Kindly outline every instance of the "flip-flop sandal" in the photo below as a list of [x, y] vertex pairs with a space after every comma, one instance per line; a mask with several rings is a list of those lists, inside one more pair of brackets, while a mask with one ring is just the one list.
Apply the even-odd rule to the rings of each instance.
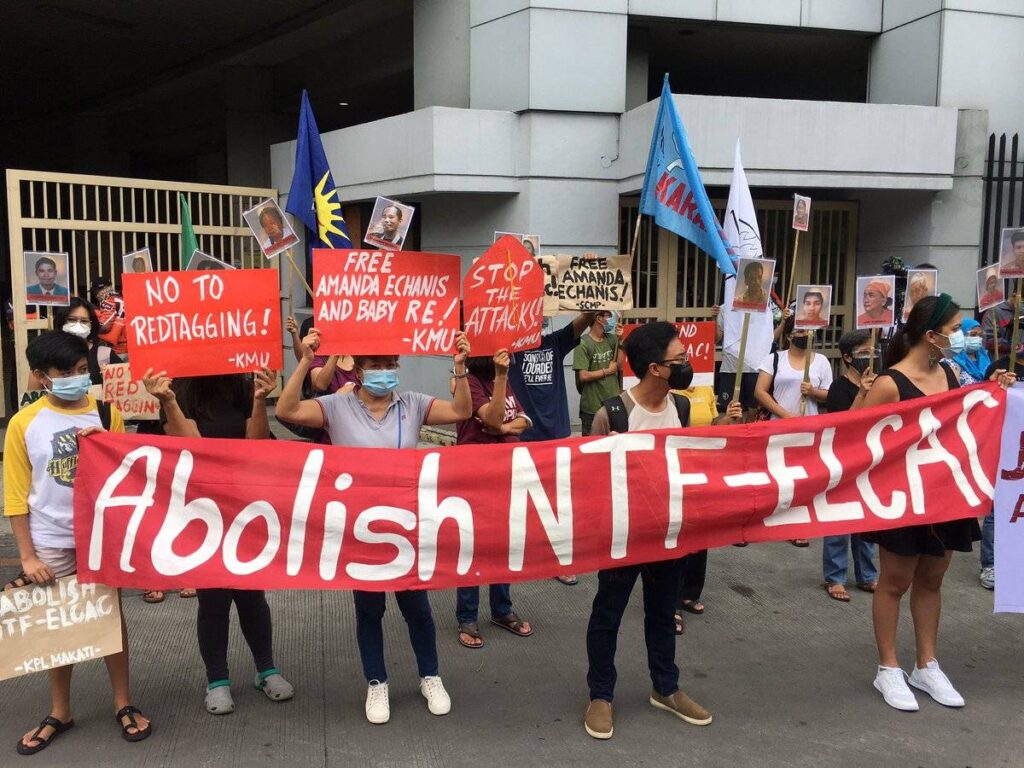
[[679, 612], [674, 613], [675, 629], [675, 635], [680, 636], [684, 634], [685, 628], [684, 620], [682, 616]]
[[793, 539], [789, 540], [792, 545], [799, 548], [804, 548], [809, 547], [809, 540], [805, 539]]
[[875, 593], [877, 586], [877, 581], [872, 581], [870, 582], [865, 582], [857, 583], [857, 588], [862, 591], [869, 593]]
[[29, 586], [33, 583], [25, 573], [21, 572], [11, 580], [5, 584], [0, 589], [0, 591], [8, 591], [14, 589], [23, 588]]
[[680, 604], [681, 609], [690, 613], [697, 615], [703, 614], [705, 611], [705, 606], [700, 601], [690, 600], [683, 600]]
[[[458, 640], [460, 644], [467, 648], [476, 650], [483, 647], [483, 640], [478, 624], [474, 623], [458, 624]], [[462, 634], [472, 638], [480, 640], [480, 644], [471, 644], [462, 639]]]
[[520, 637], [527, 637], [533, 634], [533, 628], [524, 629], [525, 624], [518, 615], [513, 612], [504, 616], [491, 618], [491, 623], [504, 629]]
[[[25, 745], [23, 739], [19, 739], [17, 745], [17, 752], [22, 755], [30, 755], [38, 753], [47, 747], [60, 735], [74, 726], [74, 719], [63, 723], [48, 714], [41, 722], [39, 726], [28, 739], [31, 742], [36, 742], [31, 746]], [[47, 727], [53, 728], [53, 732], [46, 740], [39, 735]]]
[[843, 584], [826, 583], [822, 585], [830, 598], [839, 602], [850, 602], [850, 596]]
[[[151, 735], [153, 728], [151, 720], [143, 731], [137, 721], [135, 715], [144, 715], [144, 713], [133, 705], [126, 705], [115, 714], [115, 718], [122, 730], [122, 737], [129, 742], [138, 742], [147, 738]], [[121, 722], [123, 718], [128, 718], [127, 724]], [[136, 730], [135, 734], [129, 731], [130, 728]]]
[[183, 599], [194, 598], [198, 595], [195, 589], [183, 589], [179, 591], [179, 597]]
[[143, 602], [154, 604], [164, 602], [165, 596], [163, 592], [159, 590], [145, 590], [142, 595]]
[[578, 584], [578, 578], [575, 576], [560, 576], [562, 575], [554, 577], [555, 580], [566, 586], [574, 586]]

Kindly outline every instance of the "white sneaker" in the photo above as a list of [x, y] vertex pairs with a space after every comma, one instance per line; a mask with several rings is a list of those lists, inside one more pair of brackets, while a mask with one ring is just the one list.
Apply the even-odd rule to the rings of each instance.
[[375, 680], [369, 682], [365, 707], [365, 712], [368, 722], [375, 724], [383, 724], [388, 722], [390, 718], [388, 683]]
[[428, 676], [421, 678], [420, 689], [421, 693], [427, 700], [428, 710], [435, 715], [445, 715], [449, 713], [451, 709], [451, 701], [439, 676]]
[[991, 567], [982, 568], [979, 577], [981, 585], [986, 589], [990, 590], [994, 589], [995, 576], [994, 567], [990, 566]]
[[932, 659], [927, 664], [925, 669], [915, 668], [909, 677], [909, 684], [927, 693], [937, 702], [949, 707], [963, 707], [965, 703], [963, 698], [952, 685], [947, 676], [941, 670], [936, 660]]
[[919, 711], [919, 706], [913, 693], [907, 685], [903, 670], [898, 668], [879, 666], [873, 685], [883, 696], [885, 702], [895, 709], [906, 711]]

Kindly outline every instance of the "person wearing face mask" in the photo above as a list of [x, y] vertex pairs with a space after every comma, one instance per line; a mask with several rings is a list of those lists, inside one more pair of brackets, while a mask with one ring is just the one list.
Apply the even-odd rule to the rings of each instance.
[[[355, 365], [362, 385], [353, 391], [339, 392], [304, 401], [300, 399], [302, 384], [314, 359], [313, 349], [320, 344], [318, 331], [313, 328], [302, 342], [302, 358], [279, 397], [276, 413], [282, 420], [327, 431], [332, 445], [367, 448], [416, 449], [423, 425], [457, 424], [472, 417], [473, 407], [466, 364], [471, 348], [465, 333], [458, 334], [451, 375], [455, 382], [453, 400], [442, 400], [419, 392], [399, 391], [399, 359], [397, 355], [355, 356]], [[388, 678], [384, 657], [383, 617], [386, 606], [386, 593], [354, 590], [357, 638], [364, 674], [368, 685], [365, 712], [368, 721], [375, 724], [387, 723], [390, 718]], [[420, 677], [420, 690], [432, 715], [445, 715], [450, 711], [451, 701], [439, 675], [436, 633], [427, 592], [423, 590], [408, 590], [395, 593], [396, 600], [406, 622]]]
[[983, 331], [980, 323], [973, 318], [965, 318], [962, 322], [962, 330], [964, 334], [964, 349], [952, 358], [943, 358], [942, 363], [950, 366], [953, 372], [957, 374], [960, 386], [969, 386], [987, 379], [986, 372], [991, 364], [991, 358], [983, 346]]
[[66, 332], [85, 340], [89, 349], [87, 358], [92, 385], [102, 385], [102, 371], [109, 364], [123, 361], [109, 346], [100, 342], [99, 337], [100, 325], [95, 307], [86, 301], [76, 296], [71, 298], [68, 307], [58, 309], [54, 316], [55, 326]]
[[580, 394], [580, 414], [583, 436], [590, 436], [594, 415], [605, 400], [621, 392], [621, 354], [615, 314], [607, 310], [597, 312], [587, 335], [582, 335], [573, 355], [573, 368], [575, 372], [577, 389]]
[[[9, 519], [21, 562], [22, 572], [15, 580], [14, 585], [52, 584], [55, 579], [77, 573], [73, 517], [73, 489], [77, 472], [80, 437], [105, 428], [112, 432], [124, 432], [122, 416], [114, 407], [106, 424], [88, 390], [91, 385], [87, 360], [88, 348], [85, 340], [62, 331], [44, 331], [30, 341], [25, 351], [29, 365], [48, 394], [14, 414], [5, 434], [3, 471], [4, 514]], [[49, 670], [51, 705], [48, 715], [17, 742], [17, 752], [25, 756], [39, 752], [74, 725], [70, 697], [73, 666], [61, 666]], [[131, 703], [129, 684], [128, 644], [122, 617], [122, 651], [104, 658], [113, 691], [115, 716], [125, 741], [136, 742], [147, 738], [153, 730], [147, 717]]]
[[[874, 591], [877, 581], [877, 570], [874, 563], [877, 548], [858, 534], [823, 537], [823, 587], [830, 598], [842, 602], [849, 602], [850, 596], [845, 586], [848, 568], [848, 551], [853, 551], [855, 582], [858, 588], [869, 593]], [[838, 345], [845, 368], [844, 375], [835, 380], [829, 389], [826, 407], [829, 413], [843, 412], [862, 404], [874, 381], [874, 373], [868, 370], [871, 360], [871, 331], [858, 330], [846, 333], [840, 339]]]
[[[648, 661], [653, 688], [648, 701], [653, 707], [670, 713], [691, 724], [708, 725], [712, 720], [712, 714], [688, 697], [679, 687], [679, 670], [675, 663], [675, 609], [684, 562], [678, 559], [601, 570], [587, 630], [588, 677], [590, 700], [584, 718], [585, 731], [595, 739], [610, 739], [613, 734], [612, 703], [616, 679], [615, 660], [618, 630], [637, 578], [643, 580], [645, 629]], [[670, 391], [688, 389], [694, 374], [675, 326], [667, 322], [652, 322], [640, 326], [625, 340], [624, 347], [631, 367], [640, 378], [639, 383], [622, 394], [608, 399], [595, 415], [592, 435], [606, 435], [630, 431], [686, 427], [690, 425], [689, 400]], [[743, 407], [735, 401], [719, 422], [740, 423]]]
[[[970, 552], [981, 534], [975, 517], [951, 522], [910, 526], [864, 534], [864, 538], [879, 545], [879, 579], [873, 598], [872, 614], [879, 659], [874, 686], [893, 709], [915, 711], [920, 708], [897, 659], [896, 646], [898, 621], [902, 596], [910, 589], [916, 648], [916, 665], [909, 677], [910, 685], [929, 694], [938, 703], [951, 707], [963, 707], [964, 701], [936, 661], [942, 582], [954, 551]], [[863, 407], [880, 406], [944, 392], [960, 386], [950, 367], [938, 364], [942, 358], [957, 355], [965, 347], [959, 308], [946, 293], [925, 297], [914, 305], [903, 328], [892, 338], [885, 352], [884, 365], [864, 400]], [[992, 371], [991, 378], [1005, 388], [1013, 383], [1013, 376], [1001, 369]]]

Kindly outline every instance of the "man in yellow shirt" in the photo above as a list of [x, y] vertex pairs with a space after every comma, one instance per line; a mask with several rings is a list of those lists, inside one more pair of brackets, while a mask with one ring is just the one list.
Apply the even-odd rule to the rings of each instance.
[[[48, 393], [12, 417], [5, 436], [3, 469], [4, 507], [16, 541], [23, 571], [15, 581], [15, 585], [46, 584], [77, 572], [73, 519], [72, 493], [78, 465], [79, 437], [107, 427], [112, 431], [124, 432], [122, 417], [116, 409], [104, 409], [87, 393], [91, 383], [87, 360], [88, 348], [85, 340], [61, 331], [47, 331], [32, 339], [25, 352], [31, 369]], [[50, 669], [51, 710], [45, 719], [18, 742], [17, 751], [25, 756], [43, 750], [58, 736], [73, 726], [70, 703], [70, 688], [73, 665]], [[105, 658], [113, 692], [116, 715], [126, 741], [142, 741], [153, 731], [148, 719], [130, 703], [127, 640], [122, 621], [122, 652]]]

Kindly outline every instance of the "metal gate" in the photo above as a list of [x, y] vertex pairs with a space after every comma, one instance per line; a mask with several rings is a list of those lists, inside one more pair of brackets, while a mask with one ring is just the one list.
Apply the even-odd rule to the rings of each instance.
[[1001, 228], [1024, 227], [1024, 152], [1019, 154], [1019, 134], [1013, 134], [1007, 147], [1007, 134], [1001, 134], [997, 140], [996, 133], [989, 136], [984, 182], [983, 231], [979, 267], [997, 262], [1000, 248]]
[[[29, 385], [30, 372], [23, 353], [30, 338], [52, 324], [52, 314], [41, 309], [30, 316], [26, 299], [25, 250], [68, 253], [69, 293], [85, 296], [92, 279], [105, 275], [117, 286], [122, 270], [121, 255], [146, 247], [150, 249], [154, 270], [179, 270], [180, 234], [181, 229], [179, 192], [186, 196], [200, 250], [242, 268], [273, 266], [264, 259], [256, 241], [242, 218], [242, 213], [267, 197], [277, 198], [276, 190], [18, 170], [6, 171], [11, 265], [14, 344], [18, 401]], [[6, 416], [6, 399], [0, 389], [0, 406]], [[5, 372], [12, 361], [4, 361]]]
[[[722, 278], [714, 260], [690, 242], [658, 227], [648, 216], [643, 222], [633, 269], [635, 309], [623, 314], [632, 319], [680, 321], [705, 320], [712, 318], [712, 306], [722, 301]], [[856, 297], [856, 254], [857, 204], [852, 202], [823, 202], [814, 201], [809, 231], [801, 235], [796, 263], [796, 284], [820, 283], [834, 286], [831, 323], [824, 331], [823, 344], [819, 351], [831, 357], [837, 356], [836, 344], [844, 331], [853, 329]], [[781, 298], [788, 288], [793, 268], [792, 200], [754, 201], [765, 257], [777, 259], [778, 291]], [[629, 249], [639, 198], [620, 198], [620, 248]], [[719, 219], [723, 215], [726, 201], [717, 199], [712, 204]]]

